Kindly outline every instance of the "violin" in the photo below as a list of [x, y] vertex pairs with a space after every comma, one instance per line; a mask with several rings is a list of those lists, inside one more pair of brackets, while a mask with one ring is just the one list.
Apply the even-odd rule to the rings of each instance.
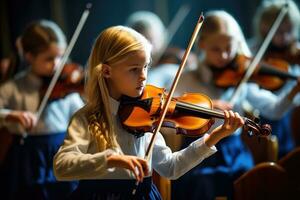
[[266, 53], [265, 57], [268, 58], [273, 58], [286, 60], [289, 63], [293, 65], [298, 64], [299, 66], [300, 62], [300, 49], [298, 48], [283, 48], [285, 49], [272, 50], [272, 49], [267, 52]]
[[[191, 93], [187, 93], [179, 97], [172, 98], [170, 105], [168, 108], [166, 116], [161, 126], [176, 129], [176, 134], [182, 134], [186, 136], [200, 136], [207, 132], [214, 123], [214, 118], [224, 119], [224, 115], [223, 111], [213, 110], [213, 105], [211, 99], [207, 96], [203, 94]], [[133, 98], [125, 96], [121, 98], [118, 114], [123, 127], [128, 131], [139, 137], [146, 132], [151, 132], [156, 128], [159, 117], [161, 113], [162, 106], [166, 98], [165, 89], [156, 87], [148, 84], [145, 88], [141, 97]], [[265, 125], [261, 126], [248, 118], [244, 118], [245, 122], [244, 127], [250, 135], [260, 135], [265, 136], [271, 134], [271, 129], [270, 125]]]
[[[288, 74], [289, 64], [285, 61], [280, 59], [270, 58], [264, 62], [260, 62], [250, 79], [252, 81], [256, 83], [261, 87], [265, 89], [273, 91], [281, 88], [285, 83], [286, 79], [293, 79], [297, 81], [298, 77], [289, 73]], [[243, 77], [251, 59], [243, 55], [238, 55], [230, 65], [230, 66], [220, 70], [218, 69], [213, 71], [214, 82], [216, 86], [224, 88], [237, 86], [240, 82]]]
[[[51, 93], [49, 98], [50, 100], [54, 100], [65, 97], [67, 95], [71, 93], [76, 92], [80, 94], [83, 94], [84, 86], [84, 71], [82, 66], [76, 63], [68, 63], [66, 64], [65, 64], [60, 76]], [[46, 79], [47, 80], [43, 81], [43, 85], [40, 92], [40, 93], [43, 97], [48, 87], [49, 83], [49, 82], [46, 77]]]

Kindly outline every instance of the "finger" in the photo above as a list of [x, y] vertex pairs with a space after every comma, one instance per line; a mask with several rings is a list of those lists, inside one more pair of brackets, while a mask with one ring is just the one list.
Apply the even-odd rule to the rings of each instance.
[[236, 117], [238, 124], [237, 122], [238, 127], [240, 127], [244, 125], [244, 119], [238, 114], [240, 113], [235, 112], [235, 119]]
[[139, 162], [139, 161], [134, 159], [133, 162], [134, 160], [136, 170], [138, 171], [138, 176], [139, 174], [140, 181], [143, 181], [144, 175], [143, 167], [142, 166]]
[[137, 171], [133, 162], [130, 162], [129, 166], [129, 170], [131, 170], [134, 174], [135, 177], [138, 182], [140, 182], [139, 175], [138, 177]]
[[32, 121], [31, 121], [30, 117], [27, 112], [24, 112], [22, 115], [24, 119], [26, 124], [25, 123], [25, 128], [28, 129], [30, 129], [32, 125]]
[[30, 122], [30, 123], [29, 129], [31, 129], [35, 126], [37, 121], [36, 117], [33, 113], [29, 112], [27, 112], [27, 116]]
[[235, 115], [233, 111], [231, 109], [229, 112], [229, 125], [233, 126], [235, 123]]
[[18, 122], [25, 128], [27, 128], [27, 122], [26, 118], [23, 113], [20, 113], [17, 117]]
[[229, 125], [229, 116], [230, 116], [228, 111], [226, 110], [224, 110], [224, 121], [223, 126], [225, 127]]
[[145, 176], [149, 175], [149, 171], [148, 162], [144, 159], [139, 159], [140, 164], [142, 165], [143, 171]]

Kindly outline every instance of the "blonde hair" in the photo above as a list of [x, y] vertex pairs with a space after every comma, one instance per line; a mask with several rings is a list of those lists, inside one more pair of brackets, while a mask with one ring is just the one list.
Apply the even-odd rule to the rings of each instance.
[[205, 19], [199, 35], [198, 41], [198, 45], [199, 44], [204, 40], [210, 36], [210, 35], [218, 33], [224, 33], [229, 36], [237, 40], [239, 46], [238, 47], [238, 53], [241, 54], [248, 56], [251, 56], [251, 53], [239, 24], [237, 22], [230, 14], [225, 11], [221, 10], [213, 10], [215, 11], [210, 11], [206, 13]]
[[293, 29], [293, 34], [295, 38], [295, 39], [299, 39], [300, 17], [300, 12], [296, 4], [291, 0], [285, 1], [287, 0], [274, 0], [270, 1], [263, 1], [255, 14], [254, 21], [253, 25], [254, 33], [257, 39], [260, 41], [265, 37], [265, 33], [262, 32], [262, 25], [266, 25], [270, 29], [275, 20], [283, 7], [284, 7], [287, 2], [288, 4], [288, 10], [284, 20], [288, 20], [291, 22]]
[[114, 26], [104, 30], [97, 38], [89, 58], [88, 69], [88, 77], [86, 87], [87, 108], [89, 116], [88, 119], [89, 123], [88, 128], [93, 138], [94, 137], [99, 151], [102, 151], [108, 148], [118, 148], [119, 146], [116, 139], [116, 135], [114, 131], [110, 105], [109, 93], [106, 81], [102, 73], [102, 65], [105, 64], [111, 65], [126, 58], [131, 53], [138, 51], [144, 51], [149, 58], [151, 53], [151, 45], [144, 36], [130, 28], [122, 26]]

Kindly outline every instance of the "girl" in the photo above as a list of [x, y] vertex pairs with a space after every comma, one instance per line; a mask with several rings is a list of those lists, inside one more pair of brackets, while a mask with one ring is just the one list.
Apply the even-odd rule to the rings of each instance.
[[[262, 2], [255, 15], [254, 25], [255, 37], [252, 42], [253, 42], [254, 50], [258, 50], [255, 47], [259, 45], [268, 32], [282, 8], [288, 3], [287, 12], [277, 31], [272, 39], [270, 44], [265, 54], [265, 59], [274, 58], [282, 59], [290, 63], [290, 67], [289, 72], [296, 75], [300, 75], [300, 66], [299, 68], [300, 60], [299, 38], [300, 18], [300, 12], [294, 1], [283, 1], [277, 0], [275, 1], [266, 1]], [[272, 125], [273, 131], [278, 136], [279, 146], [279, 158], [290, 152], [295, 147], [295, 143], [292, 137], [291, 116], [292, 110], [278, 120], [270, 120], [262, 117], [263, 121]], [[283, 87], [276, 91], [274, 91], [274, 94], [279, 95], [286, 92], [295, 85], [294, 81], [287, 81]]]
[[36, 120], [35, 112], [37, 111], [42, 97], [40, 94], [43, 84], [49, 84], [48, 80], [53, 74], [55, 65], [59, 60], [63, 53], [66, 46], [65, 36], [61, 30], [55, 23], [45, 20], [42, 20], [31, 23], [25, 30], [21, 37], [21, 42], [25, 58], [29, 66], [29, 70], [25, 71], [18, 75], [13, 79], [3, 84], [0, 88], [0, 127], [9, 130], [13, 139], [7, 155], [1, 166], [1, 193], [5, 199], [57, 199], [64, 198], [72, 191], [74, 186], [76, 186], [74, 182], [57, 182], [52, 169], [53, 157], [63, 140], [68, 123], [72, 114], [84, 104], [81, 98], [77, 93], [70, 94], [63, 98], [54, 100], [48, 103], [39, 121]]
[[[151, 63], [151, 67], [149, 71], [147, 79], [147, 83], [160, 87], [169, 89], [173, 79], [178, 69], [182, 57], [185, 52], [178, 48], [165, 48], [170, 44], [167, 44], [168, 37], [171, 37], [171, 33], [165, 27], [162, 21], [159, 16], [154, 13], [147, 11], [137, 11], [130, 15], [127, 20], [126, 25], [132, 28], [141, 34], [148, 39], [152, 46]], [[197, 60], [196, 56], [191, 52], [189, 57], [187, 61], [186, 68], [193, 68], [194, 61]]]
[[286, 60], [292, 64], [299, 64], [300, 60], [299, 43], [300, 14], [300, 12], [295, 2], [291, 0], [290, 1], [275, 0], [271, 1], [263, 1], [260, 6], [255, 13], [253, 30], [254, 28], [255, 37], [253, 43], [253, 49], [257, 51], [257, 48], [266, 36], [274, 22], [277, 17], [282, 9], [287, 4], [287, 12], [285, 16], [273, 38], [266, 53], [266, 57], [277, 57]]
[[[271, 92], [261, 89], [254, 83], [248, 84], [244, 86], [235, 105], [228, 103], [233, 93], [234, 88], [224, 88], [218, 87], [215, 83], [216, 79], [215, 75], [226, 69], [234, 69], [235, 58], [239, 55], [251, 56], [251, 54], [246, 44], [245, 39], [237, 22], [231, 15], [224, 11], [209, 11], [206, 15], [201, 32], [199, 36], [198, 46], [202, 54], [199, 60], [200, 61], [197, 69], [190, 72], [186, 72], [181, 78], [176, 93], [191, 92], [203, 93], [215, 99], [213, 102], [215, 108], [222, 110], [232, 108], [241, 113], [243, 113], [242, 104], [246, 102], [250, 103], [254, 108], [259, 110], [261, 114], [267, 117], [278, 118], [291, 106], [290, 102], [299, 90], [299, 84], [287, 95], [280, 97], [275, 96]], [[180, 199], [184, 198], [185, 194], [188, 193], [195, 199], [214, 199], [218, 196], [226, 196], [231, 200], [233, 189], [233, 181], [242, 174], [253, 166], [251, 155], [241, 140], [240, 135], [240, 130], [233, 135], [221, 141], [217, 146], [218, 152], [181, 179], [174, 183], [173, 197]], [[187, 138], [184, 143], [187, 144], [192, 140]], [[184, 188], [181, 190], [176, 188]], [[221, 123], [217, 121], [216, 124]]]
[[88, 78], [86, 90], [87, 98], [87, 104], [73, 116], [68, 129], [68, 135], [54, 159], [54, 169], [56, 177], [61, 180], [81, 180], [78, 188], [73, 194], [72, 198], [83, 199], [133, 199], [131, 195], [135, 182], [134, 178], [140, 182], [136, 195], [136, 199], [161, 199], [157, 190], [151, 182], [151, 175], [154, 168], [161, 175], [173, 179], [177, 178], [186, 172], [216, 151], [214, 145], [221, 139], [229, 135], [244, 123], [239, 114], [225, 111], [226, 118], [224, 124], [212, 131], [211, 135], [206, 135], [181, 151], [173, 153], [166, 145], [163, 137], [159, 134], [155, 142], [154, 148], [149, 163], [143, 159], [147, 147], [150, 141], [151, 133], [146, 133], [141, 137], [137, 137], [125, 131], [122, 127], [117, 115], [119, 101], [122, 95], [137, 97], [142, 94], [146, 81], [151, 52], [151, 45], [143, 36], [132, 29], [121, 26], [114, 26], [103, 31], [97, 39], [90, 56]]

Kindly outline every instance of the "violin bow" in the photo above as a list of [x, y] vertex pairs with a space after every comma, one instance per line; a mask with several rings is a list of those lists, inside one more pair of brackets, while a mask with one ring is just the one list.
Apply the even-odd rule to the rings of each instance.
[[184, 20], [187, 16], [191, 9], [189, 5], [182, 5], [179, 9], [175, 15], [173, 19], [167, 28], [167, 38], [165, 43], [160, 51], [159, 51], [155, 61], [156, 62], [151, 65], [154, 66], [155, 66], [166, 50], [174, 36], [177, 31]]
[[[162, 125], [162, 124], [167, 112], [167, 108], [169, 107], [172, 97], [174, 93], [180, 77], [182, 73], [188, 57], [201, 27], [203, 23], [204, 19], [204, 17], [202, 13], [201, 13], [194, 30], [187, 48], [182, 59], [182, 61], [177, 72], [169, 92], [164, 103], [163, 104], [162, 113], [159, 118], [157, 127], [154, 131], [152, 136], [148, 147], [146, 151], [145, 158], [148, 162], [149, 161], [151, 153], [152, 153], [154, 145], [154, 141]], [[135, 187], [132, 193], [134, 196], [136, 192], [136, 189], [139, 183], [137, 181]]]
[[286, 3], [282, 8], [276, 19], [273, 24], [268, 33], [266, 37], [258, 51], [256, 55], [250, 64], [249, 64], [245, 74], [243, 78], [240, 82], [238, 86], [236, 88], [230, 100], [230, 103], [234, 105], [236, 103], [237, 99], [241, 92], [241, 90], [243, 86], [250, 78], [251, 77], [263, 56], [272, 39], [276, 32], [278, 28], [282, 22], [288, 10], [288, 3]]
[[67, 47], [65, 52], [63, 56], [60, 60], [55, 66], [54, 68], [57, 69], [54, 74], [49, 85], [43, 98], [36, 114], [37, 118], [37, 122], [39, 120], [44, 109], [56, 83], [70, 54], [74, 46], [83, 27], [88, 17], [92, 4], [90, 3], [89, 2], [86, 6], [86, 8], [83, 13], [77, 26], [73, 34], [69, 44]]

